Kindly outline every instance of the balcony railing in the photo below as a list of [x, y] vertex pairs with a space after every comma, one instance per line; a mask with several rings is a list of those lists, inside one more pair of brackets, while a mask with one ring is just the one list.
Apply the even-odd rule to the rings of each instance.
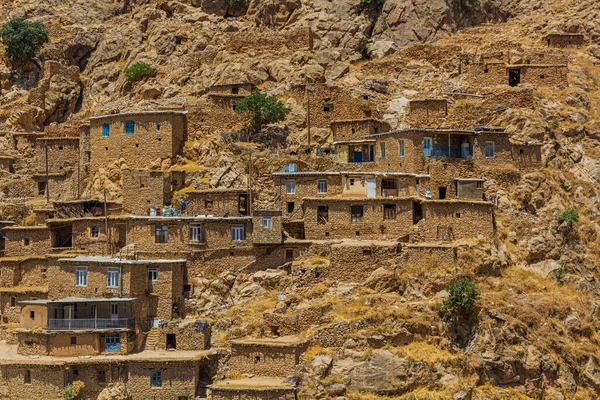
[[133, 329], [134, 325], [134, 318], [113, 318], [109, 319], [48, 319], [48, 329], [53, 330], [78, 330], [101, 329], [120, 328]]
[[427, 156], [449, 158], [460, 158], [464, 159], [471, 158], [472, 154], [472, 148], [469, 146], [450, 146], [450, 147], [443, 145], [434, 145], [429, 149], [424, 149], [424, 155]]

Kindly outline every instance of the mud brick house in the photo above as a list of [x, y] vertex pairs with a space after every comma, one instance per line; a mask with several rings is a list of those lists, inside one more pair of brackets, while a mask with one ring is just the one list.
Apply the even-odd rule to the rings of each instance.
[[562, 48], [571, 47], [579, 47], [584, 45], [585, 40], [583, 34], [575, 33], [552, 33], [547, 35], [544, 39], [548, 46], [549, 47], [558, 47]]
[[389, 124], [379, 120], [371, 118], [362, 118], [364, 119], [346, 120], [342, 120], [332, 121], [330, 124], [334, 142], [339, 141], [357, 140], [368, 135], [388, 131], [390, 128]]
[[122, 169], [123, 189], [123, 211], [129, 214], [140, 215], [161, 215], [163, 207], [172, 205], [173, 196], [176, 191], [184, 187], [185, 179], [185, 172], [181, 171], [158, 171], [143, 169]]
[[187, 110], [160, 110], [156, 111], [128, 112], [90, 117], [90, 177], [94, 175], [99, 169], [122, 158], [126, 159], [128, 167], [136, 169], [145, 168], [152, 163], [165, 161], [172, 162], [176, 155], [180, 153], [187, 136]]
[[85, 385], [78, 397], [87, 399], [97, 398], [101, 391], [112, 384], [120, 384], [125, 386], [128, 396], [133, 400], [155, 399], [160, 400], [185, 399], [201, 394], [202, 382], [215, 367], [216, 357], [209, 351], [191, 351], [165, 355], [149, 354], [114, 355], [110, 357], [89, 359], [72, 357], [42, 356], [33, 359], [23, 355], [13, 354], [0, 360], [1, 379], [0, 384], [1, 390], [13, 399], [58, 399], [62, 397], [64, 387], [74, 381], [81, 381]]
[[192, 215], [212, 215], [222, 217], [237, 217], [249, 215], [248, 201], [249, 193], [247, 189], [224, 188], [217, 188], [215, 189], [195, 190], [186, 192], [185, 196], [187, 204], [187, 214]]
[[135, 244], [136, 254], [147, 252], [157, 254], [181, 251], [183, 252], [206, 249], [245, 247], [252, 245], [252, 217], [246, 217], [185, 216], [175, 217], [158, 217], [131, 216], [127, 222], [127, 244]]
[[445, 119], [448, 113], [447, 99], [429, 98], [427, 99], [410, 100], [409, 105], [409, 123], [411, 127], [436, 127], [443, 126]]
[[231, 341], [232, 354], [230, 367], [232, 371], [242, 374], [253, 374], [258, 376], [277, 377], [284, 378], [293, 374], [296, 366], [299, 362], [300, 356], [305, 350], [308, 343], [294, 336], [287, 336], [274, 339], [243, 339]]
[[[305, 103], [309, 100], [310, 123], [313, 128], [336, 129], [339, 127], [332, 127], [332, 122], [337, 121], [372, 121], [372, 119], [380, 119], [383, 115], [382, 111], [378, 109], [378, 102], [369, 93], [352, 93], [345, 88], [323, 84], [317, 84], [305, 88], [305, 90], [297, 95], [297, 101]], [[353, 123], [348, 124], [350, 128]]]
[[487, 87], [501, 85], [517, 86], [521, 84], [529, 84], [539, 86], [555, 86], [568, 83], [568, 65], [566, 62], [554, 63], [532, 62], [522, 63], [515, 63], [499, 61], [478, 61], [464, 68], [467, 80], [477, 87]]
[[308, 171], [304, 172], [276, 172], [272, 174], [274, 178], [276, 187], [279, 187], [279, 194], [283, 216], [288, 219], [292, 219], [302, 213], [302, 199], [306, 197], [321, 197], [341, 195], [342, 191], [341, 182], [341, 176], [339, 172], [329, 172]]

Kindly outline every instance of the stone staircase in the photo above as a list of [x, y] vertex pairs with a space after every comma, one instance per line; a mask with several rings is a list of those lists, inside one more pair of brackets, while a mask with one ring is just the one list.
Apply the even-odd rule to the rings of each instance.
[[146, 336], [144, 349], [147, 350], [156, 350], [158, 344], [159, 338], [159, 332], [157, 327], [152, 327]]

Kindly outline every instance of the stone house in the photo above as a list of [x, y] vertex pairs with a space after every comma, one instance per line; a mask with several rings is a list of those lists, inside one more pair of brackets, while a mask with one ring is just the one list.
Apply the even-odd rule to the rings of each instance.
[[579, 47], [584, 45], [585, 40], [583, 34], [577, 33], [552, 33], [547, 35], [544, 39], [548, 46], [549, 47], [558, 47], [562, 48], [571, 47]]
[[209, 322], [202, 320], [178, 320], [168, 321], [164, 320], [158, 324], [158, 339], [156, 349], [161, 350], [179, 350], [177, 351], [201, 350], [210, 349], [210, 344], [211, 328]]
[[173, 198], [174, 192], [183, 188], [185, 183], [185, 172], [181, 171], [159, 171], [143, 169], [122, 169], [123, 193], [123, 211], [129, 214], [138, 215], [162, 215], [163, 206], [171, 206]]
[[127, 222], [127, 244], [135, 244], [136, 253], [151, 252], [155, 254], [183, 251], [202, 251], [207, 249], [252, 247], [252, 217], [217, 217], [207, 216], [189, 217], [185, 216], [177, 217], [152, 217], [132, 216]]
[[237, 217], [249, 215], [248, 198], [248, 189], [223, 188], [217, 188], [215, 189], [195, 190], [186, 192], [185, 196], [187, 204], [187, 214], [192, 215], [212, 215], [220, 217]]
[[6, 233], [5, 246], [5, 255], [16, 256], [36, 255], [50, 253], [52, 250], [49, 229], [45, 226], [11, 226], [3, 228]]
[[568, 83], [568, 64], [556, 63], [549, 64], [539, 63], [513, 64], [502, 62], [478, 62], [470, 65], [466, 69], [466, 76], [468, 81], [479, 87], [485, 87], [501, 85], [517, 86], [521, 84], [529, 84], [537, 86], [555, 86]]
[[90, 117], [90, 176], [94, 176], [98, 170], [122, 158], [126, 158], [128, 167], [136, 169], [145, 168], [153, 163], [171, 163], [181, 151], [187, 136], [187, 110], [160, 110], [154, 111], [129, 112]]
[[231, 348], [230, 369], [241, 374], [253, 374], [259, 376], [276, 377], [280, 377], [284, 378], [294, 373], [297, 364], [299, 363], [300, 355], [306, 350], [308, 343], [293, 336], [287, 336], [274, 339], [240, 339], [231, 341]]
[[6, 172], [11, 174], [15, 172], [14, 167], [15, 158], [11, 156], [7, 155], [1, 155], [0, 158], [0, 171]]
[[357, 140], [365, 136], [372, 134], [389, 131], [390, 127], [388, 123], [372, 118], [361, 118], [363, 119], [347, 120], [340, 120], [332, 121], [330, 125], [334, 143], [335, 142], [340, 141]]
[[409, 100], [409, 123], [411, 127], [438, 127], [443, 126], [448, 113], [447, 99], [429, 98], [427, 99]]
[[293, 219], [302, 215], [302, 202], [305, 197], [325, 197], [341, 195], [342, 191], [341, 182], [341, 176], [339, 172], [330, 172], [309, 171], [305, 172], [276, 172], [272, 174], [275, 182], [275, 186], [279, 188], [279, 195], [283, 217], [287, 219]]
[[283, 228], [282, 211], [257, 210], [254, 211], [252, 216], [253, 230], [253, 244], [256, 245], [281, 244], [283, 241]]

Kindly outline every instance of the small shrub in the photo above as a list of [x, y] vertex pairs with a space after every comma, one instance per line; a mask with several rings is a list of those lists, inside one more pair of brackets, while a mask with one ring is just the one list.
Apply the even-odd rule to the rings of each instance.
[[133, 83], [140, 81], [143, 79], [152, 75], [154, 71], [153, 67], [146, 63], [142, 62], [138, 62], [125, 69], [126, 78], [128, 82]]
[[380, 11], [385, 3], [385, 0], [361, 0], [360, 3], [360, 8], [361, 10], [365, 10]]
[[449, 294], [449, 298], [444, 301], [439, 311], [442, 316], [458, 315], [465, 316], [472, 314], [475, 309], [475, 303], [478, 298], [479, 300], [479, 292], [473, 283], [467, 278], [461, 278], [459, 281], [449, 286], [448, 290]]
[[479, 0], [452, 0], [453, 5], [456, 12], [465, 12], [476, 11], [480, 9], [480, 4]]
[[79, 395], [84, 388], [85, 386], [83, 382], [81, 381], [76, 380], [71, 384], [69, 384], [64, 387], [63, 392], [62, 399], [65, 400], [76, 400]]
[[246, 2], [245, 0], [227, 0], [227, 4], [232, 7], [236, 8], [240, 8], [244, 6], [245, 6]]
[[23, 61], [34, 58], [45, 43], [49, 42], [49, 35], [42, 22], [31, 22], [21, 18], [13, 18], [0, 29], [0, 37], [5, 46], [5, 53], [6, 57], [14, 61]]
[[557, 120], [553, 120], [551, 126], [553, 130], [557, 130], [559, 127], [559, 122]]
[[579, 214], [577, 210], [570, 208], [565, 210], [560, 214], [559, 219], [560, 222], [566, 222], [570, 224], [571, 225], [573, 225], [579, 221]]

